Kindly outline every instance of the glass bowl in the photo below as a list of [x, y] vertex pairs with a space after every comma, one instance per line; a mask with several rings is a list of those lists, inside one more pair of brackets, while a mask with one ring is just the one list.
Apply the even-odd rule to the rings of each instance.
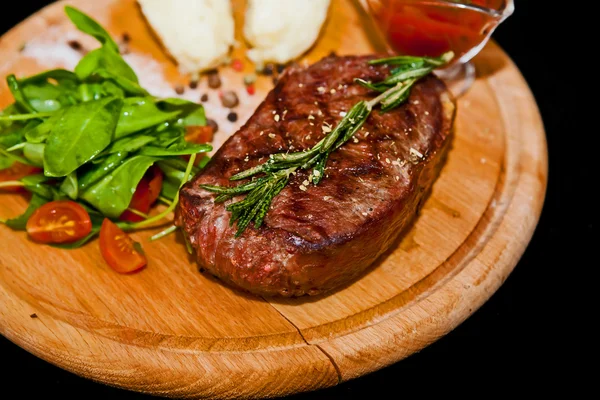
[[498, 25], [514, 12], [514, 0], [359, 0], [383, 39], [390, 54], [402, 54], [420, 56], [437, 56], [451, 49], [455, 54], [454, 61], [446, 68], [437, 72], [438, 76], [444, 79], [454, 94], [460, 97], [471, 85], [475, 78], [475, 68], [469, 61], [483, 48]]

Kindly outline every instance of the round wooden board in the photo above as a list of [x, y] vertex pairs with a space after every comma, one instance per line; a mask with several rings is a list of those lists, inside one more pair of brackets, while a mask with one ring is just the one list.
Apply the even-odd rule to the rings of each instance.
[[[267, 300], [233, 290], [199, 272], [176, 235], [154, 243], [144, 242], [153, 231], [135, 233], [136, 239], [143, 242], [151, 263], [145, 271], [129, 276], [118, 275], [103, 263], [96, 241], [73, 252], [43, 247], [27, 240], [26, 234], [0, 226], [3, 249], [0, 261], [0, 334], [47, 361], [91, 379], [132, 390], [173, 397], [236, 398], [271, 397], [335, 385], [399, 361], [450, 331], [480, 307], [506, 279], [530, 240], [544, 201], [547, 171], [547, 156], [544, 129], [533, 97], [516, 67], [497, 45], [490, 43], [475, 60], [479, 78], [466, 96], [460, 98], [453, 149], [428, 201], [409, 233], [361, 279], [327, 296], [282, 300]], [[71, 68], [80, 56], [66, 44], [67, 39], [79, 38], [64, 15], [60, 1], [34, 15], [0, 39], [0, 75], [26, 75], [61, 64]], [[186, 81], [156, 42], [133, 0], [69, 1], [95, 17], [117, 37], [127, 31], [132, 38], [127, 58], [141, 73], [142, 82], [161, 95], [172, 95], [172, 84]], [[342, 54], [361, 54], [375, 51], [354, 1], [334, 0], [321, 38], [305, 59], [310, 63], [333, 51]], [[240, 122], [230, 124], [218, 103], [217, 92], [208, 90], [204, 79], [197, 90], [186, 90], [184, 97], [197, 100], [201, 93], [208, 93], [207, 114], [218, 120], [221, 129], [214, 142], [218, 145], [246, 119], [271, 87], [270, 79], [260, 78], [255, 97], [244, 93], [241, 74], [226, 68], [222, 69], [223, 87], [237, 90], [241, 97]], [[0, 194], [0, 219], [20, 213], [26, 205], [25, 199], [13, 194]], [[238, 37], [243, 17], [243, 1], [234, 1]], [[11, 102], [6, 86], [0, 87], [0, 107]], [[243, 43], [234, 50], [234, 56], [243, 57]], [[84, 48], [94, 43], [82, 38]]]

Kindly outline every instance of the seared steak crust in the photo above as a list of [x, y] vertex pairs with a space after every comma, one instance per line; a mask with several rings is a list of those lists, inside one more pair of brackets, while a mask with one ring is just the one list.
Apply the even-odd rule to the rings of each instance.
[[291, 67], [245, 125], [222, 146], [204, 170], [182, 188], [175, 221], [184, 231], [195, 251], [199, 265], [223, 280], [257, 294], [291, 296], [312, 295], [335, 288], [355, 278], [386, 251], [416, 214], [420, 202], [434, 181], [450, 143], [454, 113], [454, 104], [443, 82], [430, 75], [416, 84], [407, 103], [387, 113], [375, 109], [356, 136], [329, 157], [325, 177], [318, 186], [305, 184], [309, 174], [305, 171], [298, 172], [274, 200], [261, 228], [248, 227], [241, 237], [235, 239], [236, 226], [230, 226], [230, 213], [225, 210], [225, 204], [214, 204], [215, 195], [200, 188], [200, 184], [230, 186], [230, 176], [267, 160], [269, 154], [310, 148], [324, 136], [323, 125], [335, 126], [356, 102], [375, 97], [372, 92], [354, 83], [354, 78], [377, 81], [388, 75], [388, 66], [371, 66], [366, 62], [373, 57], [342, 57], [330, 56], [307, 68]]

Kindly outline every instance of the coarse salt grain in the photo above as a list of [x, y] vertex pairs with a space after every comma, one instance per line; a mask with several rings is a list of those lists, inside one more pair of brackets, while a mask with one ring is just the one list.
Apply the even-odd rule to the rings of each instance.
[[339, 115], [342, 117], [345, 117], [347, 114], [348, 113], [344, 111], [340, 111]]
[[275, 134], [271, 133], [270, 133], [267, 135], [271, 138], [275, 138], [277, 136]]
[[327, 90], [326, 89], [325, 87], [319, 87], [318, 86], [317, 91], [322, 94], [323, 93]]
[[417, 150], [411, 147], [410, 150], [410, 154], [415, 156], [419, 158], [423, 158], [423, 154], [421, 153]]
[[280, 116], [277, 114], [275, 114], [274, 119], [277, 123], [280, 119]]

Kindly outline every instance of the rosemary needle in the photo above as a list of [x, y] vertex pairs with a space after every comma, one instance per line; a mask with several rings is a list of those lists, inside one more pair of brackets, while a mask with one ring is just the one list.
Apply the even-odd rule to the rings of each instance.
[[393, 68], [389, 77], [377, 83], [368, 82], [357, 78], [355, 82], [381, 94], [371, 100], [357, 102], [338, 124], [320, 141], [312, 149], [293, 153], [270, 154], [268, 161], [234, 175], [229, 179], [233, 181], [250, 178], [258, 174], [263, 174], [263, 176], [234, 187], [227, 187], [208, 185], [200, 185], [203, 189], [216, 193], [215, 203], [223, 202], [245, 193], [247, 194], [244, 199], [227, 205], [226, 210], [231, 212], [230, 224], [237, 222], [236, 238], [240, 236], [252, 221], [256, 229], [260, 227], [273, 199], [288, 184], [290, 175], [299, 170], [311, 170], [312, 184], [317, 185], [325, 176], [325, 168], [329, 155], [349, 140], [362, 126], [375, 106], [380, 105], [383, 113], [397, 107], [408, 99], [411, 89], [417, 81], [430, 73], [436, 68], [448, 64], [454, 56], [453, 52], [448, 52], [437, 58], [425, 57], [402, 56], [373, 60], [369, 64], [387, 64]]

